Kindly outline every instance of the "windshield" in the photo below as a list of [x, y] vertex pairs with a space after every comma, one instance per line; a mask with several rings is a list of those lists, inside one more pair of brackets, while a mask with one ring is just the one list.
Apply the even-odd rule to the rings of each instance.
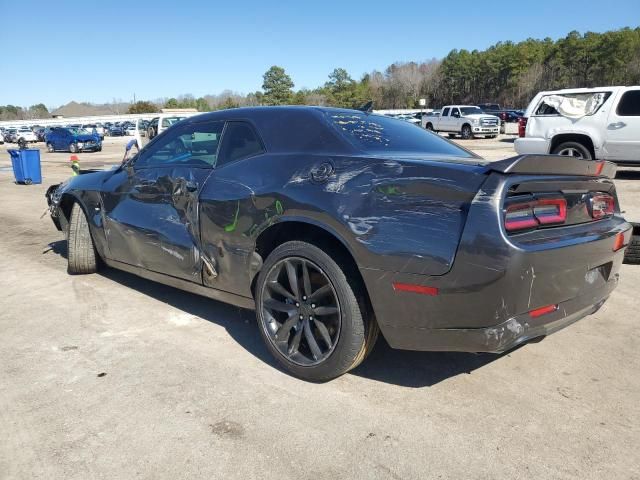
[[468, 152], [414, 124], [388, 117], [357, 112], [330, 112], [326, 112], [330, 121], [350, 143], [364, 152], [377, 154], [391, 152], [397, 152], [419, 154], [437, 154], [470, 158], [473, 156]]
[[81, 128], [70, 128], [68, 129], [72, 134], [77, 135], [83, 135], [90, 134], [90, 132], [85, 129]]
[[483, 114], [484, 112], [478, 107], [460, 107], [460, 110], [462, 115]]

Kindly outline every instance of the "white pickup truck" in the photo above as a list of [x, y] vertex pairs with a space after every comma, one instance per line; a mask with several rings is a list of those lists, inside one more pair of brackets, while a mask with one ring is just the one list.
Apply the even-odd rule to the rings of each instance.
[[609, 160], [619, 164], [640, 165], [640, 86], [618, 87], [607, 87], [558, 90], [538, 93], [531, 102], [519, 124], [519, 137], [515, 142], [515, 149], [520, 154], [555, 154], [571, 156], [587, 159], [598, 159]]
[[483, 135], [493, 139], [500, 133], [500, 120], [497, 116], [485, 114], [479, 107], [466, 105], [450, 105], [442, 108], [440, 115], [427, 116], [423, 116], [422, 123], [423, 127], [434, 132], [445, 132], [452, 136], [460, 135], [464, 139], [470, 139], [477, 135]]

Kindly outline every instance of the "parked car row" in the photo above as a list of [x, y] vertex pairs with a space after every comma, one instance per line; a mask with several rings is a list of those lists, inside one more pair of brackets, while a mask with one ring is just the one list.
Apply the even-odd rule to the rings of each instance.
[[[46, 127], [39, 125], [15, 127], [11, 126], [5, 127], [0, 127], [0, 141], [10, 143], [17, 143], [22, 138], [26, 143], [39, 142], [46, 142], [46, 137], [53, 129], [62, 128], [85, 131], [89, 134], [97, 135], [101, 141], [107, 136], [116, 136], [135, 135], [136, 129], [136, 123], [129, 121], [124, 122], [86, 123], [82, 124], [80, 123], [50, 126]], [[139, 127], [141, 130], [141, 135], [145, 136], [149, 122], [146, 120], [139, 120]]]
[[2, 136], [3, 142], [10, 143], [34, 143], [38, 141], [36, 134], [28, 127], [10, 128], [2, 129]]

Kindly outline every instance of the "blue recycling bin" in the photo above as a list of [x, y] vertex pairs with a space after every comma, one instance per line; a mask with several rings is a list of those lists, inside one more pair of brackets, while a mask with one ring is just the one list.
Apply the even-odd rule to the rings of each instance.
[[15, 179], [17, 183], [28, 184], [38, 184], [42, 183], [40, 153], [38, 149], [15, 150], [11, 149], [8, 151], [11, 157], [12, 165]]

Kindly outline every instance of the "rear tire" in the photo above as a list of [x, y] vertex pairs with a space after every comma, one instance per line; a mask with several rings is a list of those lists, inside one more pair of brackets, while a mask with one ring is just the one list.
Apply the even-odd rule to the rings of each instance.
[[565, 142], [560, 144], [553, 149], [552, 154], [560, 155], [565, 156], [569, 156], [580, 159], [589, 160], [593, 159], [591, 152], [583, 144], [576, 142]]
[[434, 131], [433, 126], [431, 123], [427, 123], [425, 128], [430, 131]]
[[[359, 304], [356, 295], [361, 296], [357, 288], [353, 289], [343, 269], [326, 253], [314, 245], [300, 241], [291, 241], [278, 246], [267, 258], [256, 282], [256, 314], [260, 332], [269, 351], [288, 372], [301, 379], [314, 382], [324, 382], [340, 376], [359, 365], [373, 348], [378, 335], [378, 326], [373, 316], [362, 317], [367, 310]], [[326, 293], [320, 297], [329, 307], [309, 305], [315, 293], [323, 289]], [[308, 336], [314, 337], [321, 350], [315, 355]], [[329, 308], [338, 312], [320, 314], [316, 308]], [[296, 279], [297, 289], [290, 281], [290, 270]], [[307, 272], [308, 287], [304, 286], [304, 268]], [[287, 331], [283, 331], [285, 322], [293, 322]], [[323, 341], [323, 336], [331, 341]], [[314, 292], [307, 298], [309, 291]]]
[[69, 146], [69, 149], [70, 153], [76, 153], [78, 152], [78, 148], [76, 144], [75, 143], [71, 143]]
[[71, 214], [68, 226], [67, 242], [68, 248], [68, 272], [72, 274], [84, 274], [95, 273], [98, 268], [98, 257], [91, 235], [86, 215], [78, 203], [74, 203]]
[[52, 144], [50, 143], [48, 143], [46, 144], [47, 150], [49, 153], [53, 153], [55, 150]]

